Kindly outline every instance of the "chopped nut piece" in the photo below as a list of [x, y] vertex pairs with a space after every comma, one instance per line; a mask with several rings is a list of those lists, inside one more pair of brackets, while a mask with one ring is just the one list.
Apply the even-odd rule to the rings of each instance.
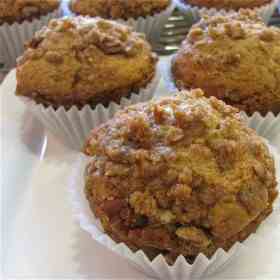
[[168, 195], [175, 199], [177, 201], [181, 202], [185, 202], [189, 200], [191, 196], [192, 190], [192, 188], [187, 185], [181, 184], [177, 184], [170, 190]]
[[191, 30], [188, 35], [188, 38], [193, 42], [200, 40], [203, 35], [203, 30], [200, 28], [195, 28]]
[[233, 24], [229, 23], [224, 25], [227, 35], [234, 39], [241, 39], [245, 38], [245, 31], [240, 23]]
[[195, 227], [180, 227], [178, 230], [177, 228], [176, 235], [179, 237], [185, 240], [195, 246], [203, 249], [209, 246], [211, 242], [207, 236], [202, 230]]
[[264, 41], [269, 42], [273, 41], [274, 37], [274, 34], [272, 30], [266, 29], [264, 30], [260, 33], [260, 39]]
[[63, 63], [63, 59], [62, 55], [56, 52], [52, 51], [48, 51], [45, 55], [46, 60], [51, 63], [58, 64], [59, 64]]

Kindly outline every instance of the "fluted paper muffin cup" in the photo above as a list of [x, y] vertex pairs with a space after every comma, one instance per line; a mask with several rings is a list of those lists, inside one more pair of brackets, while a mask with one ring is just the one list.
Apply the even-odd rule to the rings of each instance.
[[[244, 112], [240, 112], [248, 126], [256, 130], [259, 135], [265, 137], [267, 132], [269, 137], [279, 135], [279, 142], [280, 140], [280, 113], [276, 115], [272, 112], [268, 112], [264, 117], [258, 112], [256, 112], [250, 116]], [[165, 83], [165, 85], [170, 92], [175, 92], [180, 90], [177, 88], [171, 69], [172, 65], [172, 61], [176, 55], [173, 55], [160, 62], [161, 74]]]
[[[194, 5], [188, 4], [187, 4], [187, 0], [185, 0], [186, 2], [185, 4], [182, 0], [174, 0], [175, 3], [177, 7], [182, 13], [186, 14], [191, 12], [193, 17], [194, 21], [198, 21], [200, 19], [201, 15], [206, 15], [204, 14], [211, 16], [215, 15], [219, 13], [225, 15], [229, 13], [233, 13], [237, 11], [233, 10], [229, 10], [212, 8], [200, 7]], [[244, 9], [254, 11], [262, 18], [265, 23], [268, 23], [277, 5], [277, 0], [274, 0], [270, 3], [262, 6], [249, 9]]]
[[[240, 254], [245, 249], [252, 249], [259, 242], [266, 245], [273, 240], [270, 237], [271, 229], [275, 228], [275, 222], [280, 226], [279, 203], [279, 198], [275, 203], [275, 210], [265, 221], [259, 228], [255, 234], [251, 234], [243, 243], [236, 242], [228, 252], [220, 248], [216, 252], [211, 258], [207, 258], [204, 254], [199, 254], [196, 258], [193, 264], [189, 264], [183, 256], [179, 256], [173, 265], [169, 265], [161, 254], [151, 262], [142, 250], [135, 252], [131, 251], [124, 243], [117, 243], [113, 240], [104, 232], [100, 222], [94, 215], [85, 196], [84, 188], [85, 184], [84, 179], [84, 172], [88, 163], [90, 162], [91, 158], [79, 153], [75, 163], [74, 163], [69, 185], [70, 201], [72, 205], [74, 215], [81, 228], [88, 232], [94, 240], [106, 247], [127, 260], [137, 268], [149, 276], [159, 279], [183, 279], [188, 280], [202, 277], [206, 277], [220, 270], [224, 267], [229, 264], [232, 259]], [[278, 183], [279, 190], [280, 166], [280, 162], [278, 152], [276, 148], [267, 143], [268, 146], [275, 159]], [[273, 141], [274, 139], [270, 137], [266, 139]], [[266, 230], [268, 226], [270, 230]]]
[[44, 16], [28, 21], [26, 20], [21, 23], [16, 22], [12, 24], [7, 23], [0, 25], [0, 59], [2, 55], [2, 61], [1, 61], [4, 65], [5, 70], [7, 71], [16, 66], [16, 60], [24, 51], [24, 44], [32, 38], [35, 32], [39, 30], [48, 23], [51, 19], [60, 17], [61, 13], [61, 9], [56, 9], [56, 10]]
[[160, 80], [160, 71], [157, 69], [154, 77], [148, 85], [137, 93], [131, 93], [129, 98], [122, 98], [119, 104], [112, 102], [106, 107], [99, 103], [94, 109], [87, 105], [80, 109], [73, 105], [68, 111], [62, 106], [55, 110], [52, 106], [45, 107], [43, 104], [37, 104], [35, 101], [28, 97], [20, 97], [20, 98], [35, 117], [40, 120], [44, 127], [66, 144], [70, 148], [80, 151], [82, 148], [91, 130], [95, 127], [112, 118], [117, 111], [129, 105], [147, 101], [153, 98], [156, 89]]

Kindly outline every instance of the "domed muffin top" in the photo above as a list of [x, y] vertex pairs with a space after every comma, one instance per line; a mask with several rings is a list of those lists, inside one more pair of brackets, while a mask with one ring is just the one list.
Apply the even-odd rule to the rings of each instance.
[[20, 22], [26, 19], [30, 19], [41, 16], [53, 11], [59, 7], [59, 0], [0, 0], [0, 24], [7, 22], [7, 23]]
[[179, 88], [194, 88], [198, 87], [203, 89], [208, 96], [213, 95], [224, 100], [225, 102], [251, 114], [256, 111], [264, 113], [271, 111], [279, 112], [280, 108], [280, 90], [278, 86], [280, 79], [280, 30], [275, 27], [267, 27], [263, 22], [258, 19], [254, 13], [243, 11], [238, 14], [234, 14], [223, 16], [206, 17], [191, 29], [181, 48], [173, 60], [172, 67], [173, 76]]
[[175, 256], [182, 254], [186, 256], [196, 256], [200, 251], [209, 256], [219, 247], [229, 248], [234, 242], [247, 236], [253, 229], [248, 227], [260, 215], [266, 216], [271, 210], [271, 205], [277, 194], [275, 175], [274, 162], [261, 138], [241, 121], [237, 110], [212, 97], [207, 100], [200, 89], [189, 92], [182, 92], [177, 96], [164, 98], [158, 101], [131, 106], [117, 114], [112, 120], [93, 131], [85, 149], [86, 153], [93, 158], [86, 172], [86, 184], [87, 196], [96, 214], [101, 220], [105, 229], [114, 238], [125, 242], [129, 245], [144, 249], [150, 247], [159, 249], [161, 253], [169, 251]]
[[142, 17], [148, 16], [160, 12], [168, 7], [171, 2], [171, 0], [116, 0], [99, 0], [95, 1], [87, 0], [71, 0], [70, 7], [73, 12], [83, 15], [98, 16], [105, 18], [112, 19], [124, 19]]
[[19, 61], [17, 68], [17, 94], [31, 96], [41, 103], [55, 105], [82, 105], [90, 102], [97, 103], [108, 99], [114, 101], [118, 94], [130, 92], [144, 86], [154, 77], [156, 58], [152, 52], [150, 46], [140, 34], [131, 31], [129, 27], [110, 21], [98, 18], [76, 17], [52, 20], [49, 25], [36, 33], [34, 38], [30, 41], [25, 52]]
[[242, 8], [253, 8], [262, 6], [268, 4], [272, 2], [272, 0], [180, 0], [187, 3], [193, 5], [201, 7], [211, 8], [224, 9], [228, 10], [232, 9], [234, 10], [238, 10]]

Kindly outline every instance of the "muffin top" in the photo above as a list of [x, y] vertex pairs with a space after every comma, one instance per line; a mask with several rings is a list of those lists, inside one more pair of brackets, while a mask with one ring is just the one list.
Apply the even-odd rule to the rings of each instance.
[[41, 16], [53, 11], [58, 8], [59, 4], [59, 0], [0, 0], [0, 24], [7, 22], [7, 23], [20, 22], [26, 19], [29, 20], [35, 17]]
[[114, 22], [98, 18], [75, 17], [59, 19], [50, 21], [49, 25], [38, 32], [28, 45], [26, 50], [19, 62], [17, 68], [17, 95], [30, 96], [38, 102], [56, 107], [61, 105], [67, 107], [74, 105], [81, 106], [86, 104], [95, 105], [99, 103], [106, 104], [111, 101], [119, 102], [120, 98], [145, 87], [154, 77], [157, 59], [151, 51], [150, 45], [138, 33], [132, 32], [130, 28]]
[[112, 19], [124, 19], [142, 17], [153, 15], [160, 12], [168, 7], [171, 2], [171, 0], [116, 0], [97, 0], [93, 1], [91, 0], [71, 0], [70, 8], [74, 13], [83, 15], [98, 16], [105, 18]]
[[180, 0], [187, 3], [188, 4], [194, 5], [200, 7], [213, 8], [220, 9], [224, 9], [228, 10], [232, 9], [234, 10], [238, 10], [242, 8], [253, 8], [262, 6], [268, 4], [272, 2], [272, 0]]
[[223, 16], [206, 17], [191, 29], [181, 48], [172, 61], [172, 73], [178, 88], [202, 88], [208, 96], [215, 96], [234, 106], [251, 114], [256, 111], [258, 111], [264, 114], [270, 111], [277, 113], [280, 111], [280, 90], [279, 86], [280, 80], [280, 29], [273, 27], [268, 27], [252, 13], [243, 11], [238, 14]]
[[251, 224], [258, 224], [257, 220], [270, 212], [272, 203], [277, 195], [274, 162], [266, 146], [260, 137], [242, 122], [236, 109], [213, 97], [205, 98], [201, 90], [193, 90], [189, 92], [183, 92], [178, 95], [129, 107], [117, 114], [114, 119], [94, 130], [85, 148], [85, 152], [93, 158], [86, 171], [86, 193], [92, 208], [101, 221], [106, 232], [116, 240], [124, 242], [132, 248], [142, 249], [149, 253], [148, 248], [176, 257], [181, 254], [188, 257], [196, 256], [201, 252], [210, 257], [218, 247], [228, 248], [236, 241], [244, 238], [253, 231]]

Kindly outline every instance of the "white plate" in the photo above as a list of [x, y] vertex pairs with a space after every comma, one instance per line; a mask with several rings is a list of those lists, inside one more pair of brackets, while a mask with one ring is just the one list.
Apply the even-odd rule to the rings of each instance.
[[[89, 277], [93, 279], [122, 279], [126, 278], [135, 279], [147, 279], [145, 275], [139, 272], [125, 261], [92, 240], [90, 236], [81, 230], [74, 220], [67, 194], [68, 177], [70, 168], [69, 163], [75, 154], [63, 146], [58, 140], [47, 134], [37, 121], [25, 111], [24, 107], [11, 92], [6, 90], [11, 73], [0, 87], [1, 112], [0, 117], [2, 154], [1, 155], [1, 167], [3, 226], [2, 230], [3, 238], [3, 264], [5, 275], [11, 277], [24, 277], [37, 279], [41, 277], [50, 278], [74, 278]], [[215, 275], [212, 279], [252, 278], [257, 279], [280, 279], [280, 268], [279, 264], [280, 250], [280, 236], [272, 235], [273, 249], [267, 244], [262, 244], [253, 250], [244, 252], [220, 273]], [[159, 92], [165, 95], [164, 86], [161, 82]]]

